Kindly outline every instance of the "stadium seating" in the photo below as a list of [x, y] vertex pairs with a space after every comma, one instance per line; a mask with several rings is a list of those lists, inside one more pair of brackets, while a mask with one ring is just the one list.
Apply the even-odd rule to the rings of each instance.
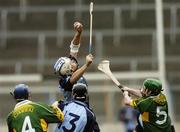
[[[56, 33], [58, 26], [62, 23], [57, 23], [58, 16], [57, 15], [57, 11], [51, 11], [49, 12], [45, 11], [25, 12], [25, 19], [21, 20], [22, 12], [16, 11], [14, 12], [7, 9], [8, 13], [7, 18], [7, 32], [14, 33], [17, 37], [8, 37], [6, 41], [6, 48], [0, 48], [0, 58], [3, 60], [9, 59], [10, 60], [20, 61], [23, 59], [32, 59], [37, 60], [38, 54], [38, 35], [44, 32], [45, 38], [45, 61], [51, 59], [55, 59], [59, 56], [69, 54], [66, 50], [71, 39], [70, 35], [63, 37], [57, 37]], [[153, 37], [151, 33], [142, 36], [138, 35], [124, 35], [116, 34], [116, 38], [120, 38], [118, 42], [114, 41], [113, 32], [117, 30], [114, 24], [114, 10], [97, 10], [94, 14], [94, 22], [93, 24], [94, 32], [102, 32], [103, 36], [102, 40], [103, 46], [103, 56], [106, 57], [110, 56], [113, 57], [138, 57], [142, 56], [151, 57], [154, 52], [152, 49]], [[126, 31], [131, 33], [133, 29], [144, 30], [144, 29], [152, 31], [155, 30], [155, 12], [151, 10], [137, 11], [134, 19], [131, 17], [132, 13], [131, 10], [122, 10], [121, 19], [120, 31]], [[58, 0], [49, 1], [38, 0], [36, 1], [28, 1], [26, 6], [32, 7], [39, 6], [43, 7], [50, 6], [73, 6], [79, 2], [84, 5], [90, 4], [86, 1], [78, 1], [74, 0], [70, 2], [66, 0], [62, 0], [60, 3]], [[70, 32], [72, 31], [72, 25], [74, 20], [78, 20], [76, 14], [73, 10], [66, 10], [64, 16], [64, 25], [63, 30]], [[178, 55], [179, 51], [177, 47], [178, 43], [178, 35], [176, 35], [176, 43], [172, 44], [168, 33], [165, 37], [166, 51], [167, 57], [170, 56]], [[126, 4], [131, 4], [133, 5], [132, 1], [122, 0], [119, 1], [115, 0], [110, 1], [106, 0], [107, 1], [97, 1], [96, 5], [119, 4], [121, 5]], [[21, 5], [19, 0], [15, 0], [12, 2], [8, 2], [8, 0], [2, 0], [0, 3], [3, 7], [17, 7], [17, 8]], [[84, 24], [84, 30], [88, 32], [88, 21], [87, 17], [89, 14], [88, 10], [80, 12], [81, 20]], [[166, 20], [164, 25], [167, 30], [170, 28], [170, 11], [166, 9], [164, 13], [165, 15], [165, 20]], [[34, 32], [37, 34], [32, 37], [21, 37], [21, 34], [25, 33], [29, 33], [33, 34]], [[81, 56], [86, 55], [88, 46], [82, 46], [81, 52], [82, 52]], [[114, 66], [115, 70], [122, 70], [124, 69], [128, 70], [130, 68], [123, 68], [123, 65], [126, 65], [125, 67], [130, 67], [125, 64], [120, 64], [121, 66], [117, 68]], [[152, 2], [148, 2], [144, 0], [138, 0], [136, 4], [153, 4]], [[83, 43], [88, 44], [88, 37], [84, 36]], [[139, 70], [144, 69], [145, 64], [138, 67]], [[3, 67], [0, 67], [0, 71], [4, 72]], [[58, 41], [64, 44], [57, 44]], [[177, 20], [177, 26], [179, 26], [179, 22]], [[99, 51], [94, 51], [95, 55]], [[28, 70], [21, 70], [24, 71], [30, 71], [28, 67]], [[20, 32], [19, 36], [15, 34]], [[147, 69], [153, 69], [151, 66]], [[138, 50], [140, 46], [142, 50]], [[94, 71], [94, 67], [90, 70]], [[113, 51], [111, 53], [110, 47]], [[51, 73], [44, 73], [51, 75]], [[36, 69], [31, 72], [37, 71]], [[96, 38], [94, 35], [94, 41]], [[50, 31], [50, 35], [48, 34]]]
[[56, 13], [54, 12], [47, 13], [45, 12], [33, 12], [26, 13], [26, 17], [24, 21], [21, 21], [20, 18], [20, 13], [18, 12], [14, 13], [9, 13], [8, 16], [8, 21], [7, 28], [8, 26], [8, 31], [27, 31], [42, 30], [40, 31], [49, 30], [56, 30], [57, 26]]

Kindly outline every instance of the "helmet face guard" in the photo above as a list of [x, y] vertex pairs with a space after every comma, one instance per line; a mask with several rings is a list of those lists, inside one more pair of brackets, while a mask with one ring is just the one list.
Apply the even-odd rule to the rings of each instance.
[[68, 75], [72, 74], [71, 62], [70, 58], [66, 57], [62, 57], [58, 59], [54, 65], [54, 71], [56, 75], [58, 73], [60, 75]]

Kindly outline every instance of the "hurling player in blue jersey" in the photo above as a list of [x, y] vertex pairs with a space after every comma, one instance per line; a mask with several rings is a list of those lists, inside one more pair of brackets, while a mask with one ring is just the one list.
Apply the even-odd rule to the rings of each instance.
[[72, 97], [71, 96], [72, 88], [75, 83], [80, 82], [81, 82], [87, 85], [85, 78], [82, 76], [87, 69], [91, 64], [93, 60], [93, 56], [90, 54], [86, 56], [86, 61], [84, 65], [79, 68], [78, 67], [77, 57], [80, 46], [81, 36], [83, 28], [83, 25], [79, 22], [75, 22], [74, 24], [75, 34], [72, 41], [71, 40], [70, 49], [70, 53], [69, 57], [60, 57], [56, 62], [54, 65], [54, 71], [55, 73], [58, 77], [59, 83], [59, 87], [64, 96], [64, 100], [66, 101], [70, 101]]
[[[58, 78], [59, 82], [59, 87], [64, 96], [64, 100], [62, 101], [58, 101], [61, 102], [66, 103], [72, 100], [72, 89], [74, 84], [78, 83], [82, 83], [86, 85], [87, 87], [87, 84], [85, 79], [83, 76], [84, 73], [91, 64], [93, 60], [93, 56], [90, 54], [86, 56], [86, 61], [84, 65], [80, 67], [78, 67], [77, 57], [80, 46], [81, 36], [83, 28], [83, 26], [81, 23], [77, 22], [74, 23], [75, 34], [72, 41], [71, 40], [70, 49], [70, 53], [69, 57], [60, 57], [56, 62], [54, 65], [54, 71]], [[95, 132], [97, 132], [99, 131], [99, 127], [97, 122], [95, 122], [93, 128]], [[88, 97], [87, 95], [85, 103], [89, 106]]]
[[69, 57], [60, 57], [56, 62], [54, 65], [54, 71], [57, 76], [58, 76], [59, 82], [59, 87], [62, 92], [63, 92], [64, 98], [67, 101], [71, 100], [71, 94], [73, 85], [78, 82], [82, 82], [86, 84], [87, 85], [86, 81], [83, 76], [82, 76], [87, 69], [91, 64], [93, 60], [93, 56], [90, 54], [86, 56], [86, 61], [84, 65], [79, 68], [78, 65], [77, 58], [78, 52], [80, 47], [81, 35], [83, 29], [83, 25], [79, 22], [75, 22], [74, 24], [75, 34], [72, 41], [71, 40], [70, 49], [70, 53]]
[[76, 83], [78, 84], [74, 84], [72, 91], [72, 95], [73, 97], [71, 101], [67, 102], [62, 102], [57, 104], [59, 108], [63, 111], [64, 115], [64, 121], [56, 128], [56, 132], [100, 132], [100, 130], [98, 124], [97, 124], [95, 115], [93, 112], [85, 102], [88, 94], [87, 87], [85, 84], [81, 83]]

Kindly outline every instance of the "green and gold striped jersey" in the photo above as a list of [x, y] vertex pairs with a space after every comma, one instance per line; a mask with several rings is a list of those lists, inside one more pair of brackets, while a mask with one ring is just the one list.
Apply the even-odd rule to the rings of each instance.
[[45, 104], [40, 103], [36, 103], [28, 100], [24, 100], [16, 104], [15, 108], [14, 109], [8, 116], [7, 121], [9, 132], [27, 132], [25, 131], [32, 132], [47, 132], [48, 124], [49, 123], [55, 123], [60, 122], [64, 120], [64, 116], [61, 110], [55, 107], [51, 107]]
[[171, 123], [170, 118], [168, 114], [168, 106], [166, 98], [164, 94], [160, 93], [160, 94], [156, 96], [142, 97], [138, 99], [136, 99], [131, 102], [131, 106], [132, 106], [140, 111], [142, 120], [143, 122], [143, 128], [145, 132], [171, 132]]

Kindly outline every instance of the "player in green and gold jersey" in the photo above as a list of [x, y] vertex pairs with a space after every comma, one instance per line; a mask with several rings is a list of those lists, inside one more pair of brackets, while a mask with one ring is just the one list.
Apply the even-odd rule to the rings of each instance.
[[8, 115], [7, 121], [8, 127], [9, 132], [47, 132], [48, 127], [48, 123], [58, 123], [63, 121], [64, 120], [64, 116], [62, 112], [58, 107], [54, 106], [49, 106], [45, 104], [32, 102], [33, 101], [28, 100], [29, 96], [28, 86], [24, 84], [17, 84], [12, 94], [17, 103], [15, 107], [12, 112]]
[[[123, 96], [124, 94], [125, 104], [128, 105], [129, 105], [138, 110], [141, 114], [142, 124], [141, 122], [143, 132], [173, 132], [171, 129], [171, 121], [168, 112], [168, 104], [165, 96], [161, 91], [163, 90], [161, 81], [160, 81], [156, 79], [146, 79], [143, 84], [143, 88], [139, 90], [126, 87], [122, 88], [124, 91]], [[130, 99], [132, 98], [128, 95], [131, 94], [138, 96], [140, 98], [134, 99]]]

